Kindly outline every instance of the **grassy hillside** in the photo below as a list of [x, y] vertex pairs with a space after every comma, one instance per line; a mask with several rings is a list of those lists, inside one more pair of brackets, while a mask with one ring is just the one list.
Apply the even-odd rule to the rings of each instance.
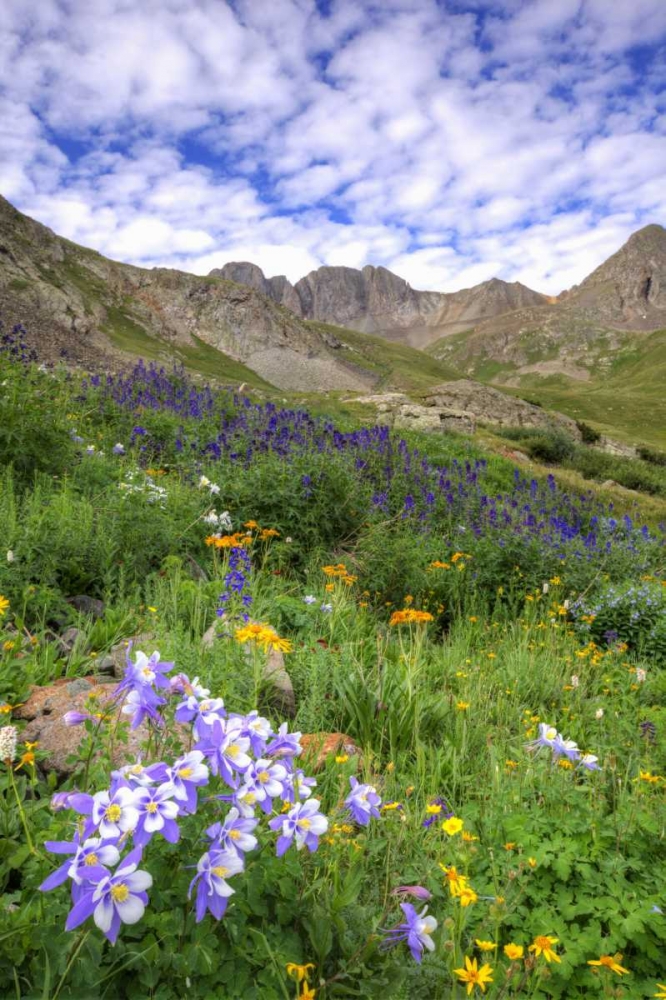
[[631, 344], [611, 358], [607, 370], [586, 382], [555, 376], [543, 379], [536, 376], [523, 376], [518, 394], [539, 401], [543, 405], [590, 423], [603, 433], [634, 443], [643, 442], [662, 448], [666, 445], [666, 331], [662, 330], [648, 335], [634, 337]]
[[[445, 352], [466, 376], [490, 383], [505, 391], [540, 404], [591, 424], [603, 434], [633, 443], [644, 443], [662, 447], [666, 446], [666, 329], [649, 334], [614, 334], [612, 346], [606, 341], [595, 338], [594, 354], [586, 362], [590, 380], [569, 377], [565, 374], [528, 373], [520, 375], [515, 364], [503, 362], [485, 354], [474, 356], [465, 353], [465, 345], [472, 331], [442, 339], [428, 348], [428, 353], [435, 357]], [[539, 352], [536, 342], [529, 362], [535, 364], [557, 361], [558, 355], [552, 344], [549, 351]]]
[[308, 322], [310, 326], [334, 336], [344, 344], [343, 348], [335, 353], [377, 378], [377, 391], [395, 389], [409, 393], [424, 389], [441, 382], [452, 380], [460, 377], [456, 370], [420, 350], [379, 337], [327, 324]]

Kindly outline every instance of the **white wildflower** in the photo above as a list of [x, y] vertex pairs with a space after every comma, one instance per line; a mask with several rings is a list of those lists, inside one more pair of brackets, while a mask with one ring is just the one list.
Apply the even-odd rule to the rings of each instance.
[[15, 759], [17, 742], [17, 731], [15, 726], [5, 726], [0, 729], [0, 760], [10, 763]]

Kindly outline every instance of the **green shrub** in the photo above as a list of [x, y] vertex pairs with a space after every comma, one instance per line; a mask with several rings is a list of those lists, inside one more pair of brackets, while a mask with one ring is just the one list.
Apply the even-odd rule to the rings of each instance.
[[594, 444], [601, 439], [601, 434], [588, 424], [582, 421], [576, 421], [577, 426], [581, 434], [583, 443], [586, 444]]
[[575, 455], [575, 443], [567, 435], [554, 431], [552, 432], [543, 432], [536, 436], [530, 438], [527, 442], [527, 451], [530, 457], [548, 464], [561, 464]]

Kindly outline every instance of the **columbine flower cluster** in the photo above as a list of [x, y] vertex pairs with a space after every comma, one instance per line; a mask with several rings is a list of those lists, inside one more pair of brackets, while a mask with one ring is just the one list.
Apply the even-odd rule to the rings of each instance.
[[207, 489], [212, 496], [216, 495], [220, 493], [220, 486], [217, 484], [210, 481], [206, 476], [202, 475], [199, 480], [198, 485], [200, 489]]
[[[188, 894], [194, 896], [197, 922], [208, 912], [221, 919], [234, 892], [229, 880], [244, 870], [246, 853], [258, 847], [257, 831], [262, 814], [269, 818], [268, 828], [277, 834], [276, 853], [281, 857], [292, 846], [314, 852], [329, 825], [317, 798], [311, 797], [317, 782], [296, 765], [301, 752], [300, 733], [290, 733], [285, 723], [276, 731], [256, 710], [244, 715], [227, 712], [222, 698], [213, 698], [199, 680], [180, 673], [167, 677], [174, 664], [161, 661], [158, 651], [149, 656], [139, 651], [132, 661], [129, 650], [125, 675], [114, 696], [135, 729], [145, 718], [158, 727], [165, 725], [162, 713], [169, 700], [176, 701], [174, 720], [191, 726], [195, 745], [175, 761], [125, 765], [112, 773], [110, 786], [91, 795], [72, 791], [58, 795], [53, 808], [72, 808], [80, 816], [72, 841], [46, 842], [47, 850], [69, 856], [39, 887], [45, 891], [70, 882], [72, 905], [65, 927], [71, 931], [90, 917], [113, 944], [123, 924], [137, 923], [144, 914], [153, 877], [142, 866], [144, 852], [156, 836], [173, 844], [180, 840], [182, 822], [197, 813], [204, 788], [208, 807], [213, 803], [217, 814], [205, 828], [206, 849], [198, 861]], [[350, 779], [351, 791], [344, 804], [355, 822], [364, 825], [378, 815], [381, 801], [374, 787]]]
[[220, 530], [231, 531], [232, 529], [232, 523], [230, 515], [226, 510], [219, 514], [213, 509], [204, 515], [202, 519], [203, 523], [213, 526]]
[[138, 496], [150, 504], [158, 504], [163, 510], [168, 495], [166, 489], [156, 484], [152, 478], [141, 470], [137, 469], [127, 471], [124, 480], [118, 484], [125, 497]]
[[560, 759], [577, 762], [577, 766], [592, 771], [601, 770], [598, 761], [598, 757], [593, 754], [581, 752], [577, 745], [574, 741], [564, 738], [555, 727], [546, 723], [539, 723], [539, 734], [536, 740], [526, 744], [528, 750], [537, 752], [543, 748], [549, 748], [552, 752], [554, 762]]

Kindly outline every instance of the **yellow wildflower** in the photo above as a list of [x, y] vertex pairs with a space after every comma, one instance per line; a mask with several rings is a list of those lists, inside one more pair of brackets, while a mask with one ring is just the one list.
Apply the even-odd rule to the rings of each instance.
[[496, 942], [475, 939], [475, 942], [480, 951], [485, 952], [492, 951], [498, 947]]
[[442, 830], [450, 836], [453, 836], [462, 831], [464, 824], [463, 820], [454, 816], [452, 816], [442, 823]]
[[475, 986], [479, 986], [482, 992], [485, 993], [486, 985], [493, 982], [492, 976], [493, 970], [489, 964], [484, 964], [479, 968], [475, 957], [472, 961], [469, 957], [465, 956], [465, 968], [455, 969], [454, 972], [458, 977], [460, 981], [467, 984], [466, 991], [468, 996], [471, 994]]
[[286, 963], [286, 974], [300, 982], [307, 980], [308, 976], [308, 970], [311, 970], [315, 968], [314, 964], [310, 963], [302, 965], [295, 963]]
[[606, 955], [601, 955], [599, 960], [591, 960], [587, 962], [587, 965], [607, 968], [621, 976], [629, 973], [629, 970], [625, 969], [619, 964], [622, 959], [623, 955], [618, 953], [614, 956]]
[[466, 907], [478, 901], [478, 895], [474, 889], [470, 886], [465, 886], [459, 894], [458, 898], [462, 907]]
[[558, 938], [545, 935], [541, 935], [534, 938], [533, 943], [529, 946], [528, 950], [534, 952], [537, 958], [542, 954], [548, 963], [552, 962], [561, 963], [561, 959], [553, 949], [553, 945], [558, 944]]
[[467, 888], [468, 878], [460, 873], [459, 874], [455, 866], [445, 866], [440, 863], [439, 867], [444, 872], [451, 896], [456, 897], [460, 895], [463, 890]]
[[511, 943], [504, 946], [504, 955], [512, 961], [521, 959], [524, 955], [524, 948], [525, 947]]

